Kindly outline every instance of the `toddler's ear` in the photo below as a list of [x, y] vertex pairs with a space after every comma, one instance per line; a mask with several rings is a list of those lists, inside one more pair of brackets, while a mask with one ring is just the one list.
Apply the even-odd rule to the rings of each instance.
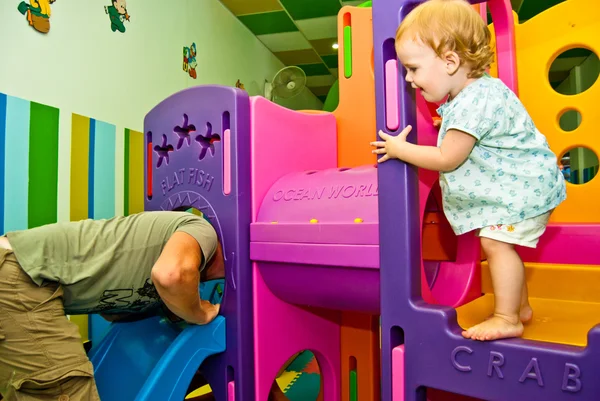
[[454, 75], [458, 70], [461, 64], [461, 62], [460, 58], [456, 52], [452, 51], [448, 51], [444, 53], [443, 58], [442, 58], [446, 65], [446, 70], [449, 75]]

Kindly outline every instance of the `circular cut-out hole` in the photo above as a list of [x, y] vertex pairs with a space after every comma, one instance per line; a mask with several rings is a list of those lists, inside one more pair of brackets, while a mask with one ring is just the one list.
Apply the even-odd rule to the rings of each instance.
[[592, 180], [598, 172], [599, 162], [597, 155], [591, 149], [583, 147], [578, 147], [570, 150], [563, 155], [560, 159], [560, 168], [566, 180], [572, 184], [584, 184]]
[[[317, 401], [321, 388], [321, 369], [314, 353], [308, 350], [303, 350], [289, 358], [280, 369], [273, 382], [270, 392], [269, 400], [288, 400]], [[352, 365], [350, 382], [352, 388]], [[297, 377], [290, 382], [290, 377]], [[298, 374], [302, 376], [298, 379]], [[356, 373], [356, 367], [353, 372]]]
[[560, 115], [559, 121], [559, 125], [561, 129], [567, 132], [573, 131], [578, 128], [581, 123], [581, 115], [578, 110], [571, 109], [564, 112]]
[[588, 49], [582, 48], [574, 48], [565, 51], [557, 56], [553, 61], [548, 72], [548, 79], [550, 84], [554, 90], [561, 94], [568, 95], [575, 95], [583, 92], [589, 89], [596, 81], [600, 73], [600, 65], [598, 57], [595, 53]]

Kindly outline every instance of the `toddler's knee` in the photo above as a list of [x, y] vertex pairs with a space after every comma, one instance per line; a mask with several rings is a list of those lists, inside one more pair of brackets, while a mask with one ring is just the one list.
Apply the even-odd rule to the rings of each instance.
[[489, 238], [485, 237], [481, 237], [481, 246], [484, 252], [488, 257], [493, 256], [499, 253], [503, 253], [514, 249], [514, 245]]

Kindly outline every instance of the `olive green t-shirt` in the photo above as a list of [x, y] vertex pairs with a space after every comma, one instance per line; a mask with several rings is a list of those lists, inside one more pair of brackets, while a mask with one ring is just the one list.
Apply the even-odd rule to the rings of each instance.
[[187, 212], [157, 211], [146, 212], [103, 220], [85, 220], [73, 222], [51, 224], [27, 230], [7, 233], [8, 239], [21, 266], [37, 285], [42, 285], [47, 281], [59, 282], [63, 286], [65, 313], [72, 314], [140, 312], [157, 306], [161, 301], [151, 279], [151, 270], [166, 243], [175, 231], [186, 232], [198, 241], [204, 257], [201, 270], [213, 256], [217, 247], [217, 235], [211, 224], [202, 217]]

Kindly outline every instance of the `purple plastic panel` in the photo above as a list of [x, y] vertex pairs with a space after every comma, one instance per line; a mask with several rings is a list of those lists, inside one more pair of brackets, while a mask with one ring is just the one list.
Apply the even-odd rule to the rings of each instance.
[[236, 400], [242, 400], [254, 394], [253, 364], [251, 271], [249, 258], [250, 184], [249, 98], [246, 92], [233, 88], [214, 86], [200, 86], [184, 90], [167, 98], [147, 114], [144, 123], [147, 150], [151, 149], [150, 160], [146, 151], [145, 210], [184, 210], [193, 207], [203, 212], [214, 225], [221, 240], [226, 261], [226, 288], [221, 310], [226, 319], [227, 352], [207, 360], [203, 365], [203, 372], [209, 381], [218, 401], [226, 399], [228, 382], [235, 378]]
[[[588, 336], [588, 346], [583, 348], [515, 339], [490, 342], [476, 342], [462, 338], [454, 309], [425, 304], [420, 295], [420, 269], [418, 237], [419, 226], [416, 169], [399, 162], [386, 162], [378, 168], [379, 191], [382, 331], [382, 400], [392, 401], [392, 369], [391, 362], [392, 348], [405, 344], [405, 401], [425, 401], [425, 386], [488, 400], [533, 401], [598, 400], [600, 382], [595, 378], [600, 367], [600, 326], [593, 327]], [[387, 130], [385, 122], [385, 62], [395, 58], [394, 37], [399, 21], [418, 3], [413, 0], [378, 0], [373, 3], [374, 54], [377, 112], [377, 128], [394, 135], [410, 123], [415, 128], [415, 103], [414, 92], [401, 77], [398, 81], [400, 127], [394, 133]], [[489, 4], [492, 12], [506, 9], [499, 1], [493, 0]], [[415, 143], [414, 129], [408, 140]], [[403, 67], [399, 74], [403, 77], [405, 73]], [[500, 16], [492, 14], [497, 21]]]

